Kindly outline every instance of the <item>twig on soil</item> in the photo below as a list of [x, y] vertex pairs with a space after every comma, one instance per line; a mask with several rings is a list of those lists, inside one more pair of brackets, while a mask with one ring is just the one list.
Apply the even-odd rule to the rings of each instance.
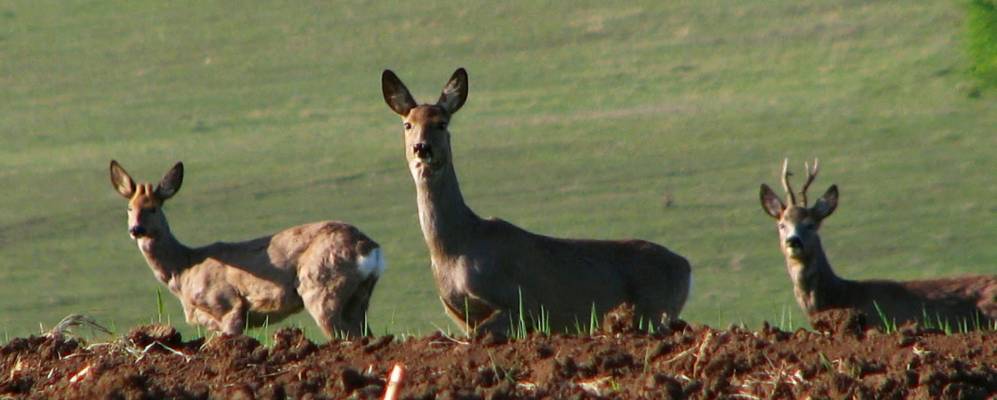
[[693, 371], [692, 373], [693, 377], [696, 377], [700, 366], [704, 361], [706, 355], [705, 353], [707, 347], [712, 340], [714, 335], [712, 330], [708, 330], [703, 341], [700, 344], [698, 352], [696, 356], [696, 360], [693, 366]]
[[137, 362], [143, 359], [148, 352], [153, 346], [158, 345], [168, 351], [183, 358], [187, 362], [191, 362], [191, 357], [162, 343], [158, 341], [154, 341], [148, 345], [141, 351], [141, 355], [136, 359], [136, 363]]
[[691, 346], [690, 348], [683, 351], [671, 358], [662, 362], [662, 364], [669, 364], [680, 359], [680, 358], [684, 358], [686, 356], [692, 351], [695, 349]]
[[[805, 382], [802, 376], [802, 372], [798, 370], [794, 373], [790, 374], [787, 372], [789, 367], [784, 360], [778, 368], [773, 361], [766, 355], [763, 355], [770, 368], [769, 370], [762, 369], [761, 371], [752, 374], [746, 379], [741, 380], [739, 384], [734, 384], [746, 391], [752, 392], [756, 390], [759, 385], [771, 385], [774, 389], [778, 387], [780, 383], [786, 383], [795, 386], [799, 386]], [[739, 395], [746, 396], [751, 396], [751, 398], [759, 398], [754, 395], [743, 393], [739, 393]]]
[[462, 341], [451, 336], [438, 327], [437, 326], [438, 333], [444, 338], [452, 342], [463, 345], [468, 345], [471, 343], [467, 341]]
[[290, 372], [289, 370], [281, 370], [279, 371], [273, 372], [265, 374], [260, 375], [261, 378], [267, 378], [277, 376]]
[[80, 382], [88, 376], [92, 366], [89, 364], [86, 366], [71, 377], [70, 376], [69, 383], [74, 384]]
[[46, 337], [53, 338], [61, 338], [67, 333], [72, 333], [72, 328], [84, 325], [86, 325], [93, 329], [97, 330], [109, 335], [114, 335], [111, 331], [101, 325], [91, 318], [80, 314], [70, 314], [62, 319], [59, 323], [45, 334]]
[[393, 367], [390, 373], [387, 387], [383, 399], [386, 400], [394, 400], [396, 399], [401, 388], [404, 376], [404, 364], [396, 363]]
[[20, 355], [18, 355], [14, 366], [10, 371], [8, 381], [13, 381], [14, 378], [16, 373], [22, 370], [24, 366]]
[[590, 379], [585, 381], [577, 382], [576, 384], [587, 393], [596, 396], [604, 396], [603, 390], [606, 383], [612, 380], [612, 376], [604, 376]]

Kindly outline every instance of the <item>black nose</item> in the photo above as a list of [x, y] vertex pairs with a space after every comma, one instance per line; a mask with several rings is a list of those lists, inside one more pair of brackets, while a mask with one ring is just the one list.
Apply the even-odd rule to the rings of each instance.
[[798, 237], [793, 236], [795, 237], [786, 238], [786, 243], [787, 247], [792, 248], [798, 249], [803, 247], [802, 246], [803, 244], [801, 239]]
[[430, 145], [427, 143], [418, 143], [413, 146], [413, 151], [415, 155], [419, 158], [423, 159], [432, 157], [432, 151]]
[[129, 229], [129, 233], [133, 236], [135, 237], [139, 237], [145, 235], [146, 231], [142, 226], [134, 226]]

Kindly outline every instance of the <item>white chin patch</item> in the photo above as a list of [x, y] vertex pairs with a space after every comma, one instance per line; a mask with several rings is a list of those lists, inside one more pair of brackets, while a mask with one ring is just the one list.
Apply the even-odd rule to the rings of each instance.
[[136, 239], [138, 246], [142, 252], [147, 253], [151, 252], [152, 244], [152, 240], [147, 237], [140, 237]]
[[386, 261], [383, 256], [380, 248], [375, 248], [369, 254], [359, 256], [357, 260], [357, 266], [359, 271], [364, 278], [368, 277], [373, 273], [376, 277], [380, 277], [386, 267]]
[[787, 248], [787, 254], [791, 257], [797, 259], [798, 259], [802, 258], [803, 254], [802, 250], [801, 249], [793, 248]]

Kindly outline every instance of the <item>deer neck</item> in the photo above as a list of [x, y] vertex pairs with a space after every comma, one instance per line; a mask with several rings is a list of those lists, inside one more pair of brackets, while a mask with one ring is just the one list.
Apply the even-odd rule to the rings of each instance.
[[193, 250], [178, 241], [171, 232], [168, 225], [164, 221], [162, 231], [157, 238], [142, 237], [137, 239], [137, 244], [153, 273], [160, 282], [169, 286], [171, 280], [192, 265]]
[[819, 242], [819, 238], [815, 238], [817, 241], [814, 252], [805, 259], [787, 257], [787, 268], [794, 287], [794, 292], [797, 302], [808, 314], [832, 308], [845, 299], [841, 294], [848, 282], [842, 279], [835, 274]]
[[430, 251], [433, 260], [434, 268], [444, 260], [454, 258], [462, 253], [474, 226], [480, 219], [465, 203], [460, 190], [455, 171], [451, 162], [442, 170], [439, 177], [430, 181], [420, 180], [416, 182], [418, 208], [420, 223], [426, 243]]

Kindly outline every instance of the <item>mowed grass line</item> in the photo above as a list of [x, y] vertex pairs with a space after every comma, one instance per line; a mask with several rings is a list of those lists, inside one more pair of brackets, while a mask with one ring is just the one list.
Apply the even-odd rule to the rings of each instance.
[[[801, 324], [771, 222], [761, 211], [756, 197], [759, 183], [777, 184], [779, 162], [821, 157], [823, 169], [815, 190], [837, 182], [842, 192], [841, 208], [822, 228], [825, 249], [839, 274], [851, 278], [888, 277], [910, 279], [965, 273], [994, 273], [994, 178], [997, 117], [992, 97], [969, 98], [970, 78], [962, 51], [964, 8], [942, 1], [906, 5], [824, 2], [817, 4], [771, 1], [732, 5], [719, 2], [607, 6], [597, 2], [542, 6], [520, 3], [463, 5], [432, 1], [402, 10], [383, 3], [298, 3], [266, 8], [230, 3], [164, 5], [151, 2], [5, 3], [0, 9], [0, 185], [8, 189], [0, 199], [0, 329], [16, 337], [53, 324], [69, 313], [87, 313], [121, 328], [155, 318], [155, 281], [125, 230], [124, 203], [108, 185], [107, 162], [115, 157], [140, 179], [156, 181], [174, 161], [183, 160], [188, 170], [183, 189], [165, 208], [176, 236], [189, 245], [247, 239], [313, 220], [338, 219], [356, 224], [385, 247], [390, 267], [375, 291], [370, 319], [375, 331], [424, 332], [448, 324], [437, 300], [418, 223], [411, 179], [405, 168], [398, 120], [382, 102], [378, 78], [383, 67], [396, 70], [421, 101], [433, 101], [452, 70], [461, 65], [470, 70], [470, 99], [452, 123], [456, 168], [468, 203], [481, 214], [499, 216], [535, 232], [566, 237], [645, 238], [665, 245], [692, 260], [696, 283], [683, 318], [716, 325], [777, 319], [788, 304]], [[176, 299], [165, 298], [172, 321], [183, 320]], [[318, 334], [305, 314], [279, 325], [300, 325]]]

